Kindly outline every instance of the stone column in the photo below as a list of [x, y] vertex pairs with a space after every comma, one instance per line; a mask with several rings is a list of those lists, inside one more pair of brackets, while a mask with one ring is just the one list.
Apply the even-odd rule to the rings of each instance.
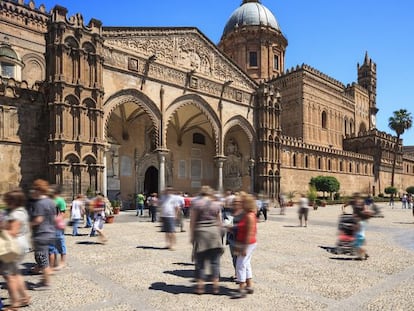
[[102, 191], [106, 198], [108, 196], [107, 189], [108, 191], [107, 180], [108, 176], [107, 175], [107, 159], [106, 152], [104, 152], [103, 155], [103, 165], [104, 163], [103, 172], [103, 187]]
[[254, 171], [255, 163], [254, 159], [249, 159], [249, 165], [250, 183], [250, 192], [253, 193], [254, 193], [255, 173], [254, 175]]
[[168, 150], [166, 149], [159, 149], [157, 150], [159, 161], [159, 193], [162, 193], [166, 187], [165, 182], [166, 178], [165, 177], [165, 167], [166, 155], [168, 154]]
[[218, 181], [217, 190], [221, 193], [223, 193], [223, 165], [226, 160], [226, 157], [222, 155], [220, 155], [215, 157], [215, 161], [218, 168]]

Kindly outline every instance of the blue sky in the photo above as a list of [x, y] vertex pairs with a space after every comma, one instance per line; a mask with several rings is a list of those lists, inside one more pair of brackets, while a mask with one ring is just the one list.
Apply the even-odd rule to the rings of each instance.
[[[357, 63], [362, 63], [366, 50], [377, 66], [377, 126], [379, 130], [394, 134], [388, 127], [388, 120], [394, 110], [407, 109], [414, 116], [414, 80], [411, 75], [414, 71], [414, 41], [413, 37], [414, 27], [414, 1], [410, 0], [380, 1], [376, 0], [349, 0], [345, 1], [335, 0], [261, 0], [262, 4], [272, 11], [289, 43], [286, 53], [286, 69], [304, 63], [313, 67], [345, 84], [357, 81]], [[215, 43], [219, 41], [226, 22], [234, 10], [240, 6], [243, 0], [172, 0], [146, 1], [142, 0], [96, 1], [66, 0], [56, 1], [36, 1], [37, 6], [43, 3], [48, 11], [56, 4], [66, 7], [71, 15], [81, 12], [87, 24], [91, 17], [101, 20], [105, 26], [195, 26]], [[405, 145], [414, 145], [414, 127], [402, 136]]]

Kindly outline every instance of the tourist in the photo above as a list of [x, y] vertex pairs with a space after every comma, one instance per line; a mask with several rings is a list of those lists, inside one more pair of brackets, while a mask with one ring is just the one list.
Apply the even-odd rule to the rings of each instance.
[[[67, 253], [65, 237], [64, 232], [64, 223], [60, 227], [57, 222], [56, 233], [56, 238], [55, 245], [51, 245], [49, 249], [50, 259], [50, 263], [51, 267], [55, 270], [59, 270], [66, 267], [66, 253]], [[57, 213], [57, 217], [61, 217], [62, 221], [64, 221], [66, 209], [66, 203], [63, 197], [60, 196], [60, 187], [54, 184], [50, 189], [50, 196], [54, 201], [56, 205]], [[60, 256], [60, 260], [58, 263], [58, 253]]]
[[176, 242], [175, 230], [176, 220], [177, 215], [179, 207], [179, 203], [175, 195], [174, 196], [173, 188], [167, 187], [165, 190], [163, 195], [161, 196], [159, 204], [161, 208], [161, 215], [163, 232], [165, 232], [166, 242], [166, 248], [170, 250], [174, 250], [174, 246]]
[[195, 255], [195, 273], [196, 283], [195, 293], [200, 294], [204, 294], [204, 273], [206, 261], [209, 261], [213, 284], [213, 293], [218, 295], [219, 291], [220, 259], [223, 252], [223, 246], [221, 240], [221, 212], [222, 206], [219, 201], [214, 199], [212, 189], [208, 186], [202, 186], [199, 197], [192, 202], [190, 217], [190, 230], [191, 242], [193, 246], [193, 252]]
[[366, 238], [365, 233], [367, 220], [371, 217], [369, 213], [364, 213], [359, 215], [355, 214], [354, 215], [356, 225], [354, 245], [356, 249], [357, 255], [357, 260], [365, 260], [369, 257], [364, 247], [362, 246], [366, 244]]
[[285, 212], [287, 204], [287, 199], [285, 194], [284, 193], [280, 193], [279, 198], [280, 211], [280, 215], [285, 215]]
[[141, 191], [136, 197], [136, 216], [143, 216], [143, 214], [145, 198], [144, 194]]
[[300, 225], [302, 228], [303, 224], [302, 219], [304, 218], [304, 225], [306, 228], [308, 223], [309, 205], [309, 201], [305, 194], [302, 194], [300, 199], [299, 200], [299, 209], [298, 211], [299, 215]]
[[42, 271], [43, 279], [38, 285], [39, 288], [46, 289], [50, 288], [50, 276], [52, 273], [49, 260], [49, 245], [55, 244], [56, 238], [55, 218], [56, 216], [56, 204], [48, 195], [50, 190], [48, 181], [38, 179], [33, 182], [31, 193], [32, 197], [36, 200], [33, 205], [31, 225], [32, 227], [32, 235], [34, 247], [35, 258], [38, 268]]
[[237, 280], [236, 266], [237, 256], [236, 240], [237, 230], [237, 226], [240, 221], [244, 216], [244, 211], [242, 207], [242, 203], [240, 195], [236, 194], [233, 198], [232, 203], [231, 216], [227, 218], [228, 223], [227, 224], [228, 231], [227, 234], [226, 242], [229, 246], [230, 252], [232, 258], [232, 262], [234, 269], [234, 276], [232, 276], [232, 280], [235, 281]]
[[153, 192], [147, 199], [147, 203], [151, 217], [151, 222], [153, 222], [153, 223], [157, 221], [157, 216], [158, 200], [157, 193]]
[[269, 200], [265, 199], [263, 195], [260, 195], [256, 197], [257, 212], [257, 216], [256, 214], [258, 220], [260, 219], [260, 215], [263, 214], [265, 222], [266, 220], [267, 222], [267, 214], [269, 206]]
[[84, 196], [80, 193], [72, 203], [71, 208], [71, 218], [73, 230], [72, 231], [72, 236], [76, 236], [79, 235], [78, 230], [79, 223], [83, 216], [85, 212], [85, 203]]
[[177, 222], [177, 226], [179, 226], [181, 232], [185, 232], [184, 225], [184, 207], [185, 203], [184, 194], [182, 193], [178, 193], [175, 195], [178, 203], [177, 214], [176, 220]]
[[25, 195], [19, 188], [8, 192], [4, 194], [4, 201], [7, 207], [6, 221], [2, 225], [2, 230], [6, 230], [12, 238], [15, 238], [21, 249], [21, 255], [15, 260], [9, 263], [1, 263], [1, 271], [7, 283], [7, 287], [11, 301], [11, 304], [8, 310], [15, 310], [18, 308], [29, 305], [31, 298], [27, 291], [26, 285], [20, 270], [20, 266], [26, 253], [28, 253], [30, 248], [30, 233], [29, 216], [24, 206], [25, 202]]
[[243, 193], [241, 196], [242, 205], [244, 213], [244, 217], [240, 221], [237, 226], [236, 242], [237, 244], [237, 256], [236, 265], [237, 279], [239, 283], [239, 288], [235, 298], [241, 298], [253, 293], [253, 283], [252, 279], [253, 275], [252, 271], [251, 262], [252, 255], [257, 245], [257, 238], [256, 240], [257, 230], [256, 205], [253, 195]]
[[93, 217], [94, 221], [91, 233], [90, 235], [93, 236], [95, 231], [96, 233], [97, 231], [101, 243], [106, 243], [108, 239], [104, 233], [103, 226], [104, 228], [105, 216], [105, 201], [103, 196], [99, 194], [96, 197], [91, 204], [90, 208], [93, 210]]

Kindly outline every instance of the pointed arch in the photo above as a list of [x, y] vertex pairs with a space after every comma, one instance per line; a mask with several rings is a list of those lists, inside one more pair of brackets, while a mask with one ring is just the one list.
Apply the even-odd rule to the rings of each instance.
[[163, 128], [162, 136], [162, 141], [166, 142], [167, 131], [168, 129], [168, 125], [173, 117], [175, 112], [181, 108], [187, 105], [193, 105], [199, 109], [205, 116], [209, 122], [212, 127], [214, 139], [216, 154], [221, 154], [223, 149], [222, 146], [222, 137], [220, 137], [220, 121], [214, 110], [211, 107], [209, 103], [200, 96], [195, 94], [188, 94], [177, 98], [168, 106], [165, 112], [165, 125]]
[[155, 145], [159, 147], [159, 139], [158, 135], [159, 131], [159, 125], [161, 118], [161, 113], [159, 109], [153, 101], [149, 97], [137, 90], [133, 89], [127, 89], [118, 92], [110, 96], [106, 101], [103, 106], [104, 112], [104, 116], [103, 120], [104, 124], [104, 136], [107, 140], [107, 135], [108, 125], [111, 113], [118, 107], [126, 103], [134, 103], [144, 110], [148, 115], [153, 125], [156, 134], [156, 138]]
[[240, 126], [240, 127], [244, 132], [248, 138], [249, 142], [251, 146], [251, 156], [255, 156], [256, 146], [256, 140], [255, 142], [256, 135], [255, 131], [251, 124], [243, 117], [239, 115], [238, 115], [231, 118], [224, 124], [223, 129], [223, 137], [226, 137], [226, 135], [231, 128], [235, 126]]

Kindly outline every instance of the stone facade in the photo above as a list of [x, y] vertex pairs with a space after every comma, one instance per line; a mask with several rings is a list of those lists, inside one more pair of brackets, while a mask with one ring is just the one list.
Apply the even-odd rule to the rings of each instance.
[[[1, 193], [18, 185], [26, 189], [35, 178], [44, 178], [62, 186], [68, 200], [80, 192], [102, 191], [110, 197], [129, 202], [137, 192], [159, 192], [169, 185], [183, 191], [195, 194], [204, 183], [222, 191], [226, 189], [262, 192], [275, 199], [281, 191], [306, 192], [310, 178], [320, 175], [336, 176], [341, 184], [341, 193], [349, 194], [355, 191], [378, 194], [389, 184], [393, 149], [398, 148], [396, 186], [402, 191], [414, 183], [414, 156], [403, 151], [401, 142], [391, 135], [377, 131], [375, 127], [376, 65], [367, 55], [358, 70], [358, 81], [347, 86], [305, 64], [285, 71], [284, 59], [287, 42], [280, 30], [267, 27], [241, 27], [227, 34], [217, 47], [196, 28], [186, 27], [179, 28], [106, 27], [94, 18], [86, 25], [81, 14], [68, 17], [66, 8], [55, 6], [48, 14], [43, 6], [37, 8], [33, 2], [1, 0], [0, 5], [0, 21], [2, 40], [0, 50], [2, 73], [0, 88], [0, 154], [5, 172], [0, 179]], [[256, 52], [257, 65], [252, 67], [247, 63], [249, 52]], [[258, 1], [243, 1], [250, 4]]]

